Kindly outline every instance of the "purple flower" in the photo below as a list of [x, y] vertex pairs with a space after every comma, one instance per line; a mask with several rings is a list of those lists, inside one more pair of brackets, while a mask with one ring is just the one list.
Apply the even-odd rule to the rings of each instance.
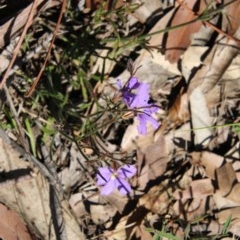
[[126, 195], [127, 194], [131, 191], [131, 187], [127, 181], [124, 179], [133, 177], [136, 173], [137, 169], [134, 165], [125, 165], [116, 170], [116, 171], [109, 167], [101, 167], [98, 169], [97, 178], [97, 185], [102, 186], [101, 195], [108, 195], [112, 192], [113, 192], [116, 187], [122, 195]]
[[137, 89], [136, 93], [133, 99], [132, 100], [131, 104], [128, 106], [133, 109], [136, 108], [140, 108], [149, 105], [148, 102], [150, 97], [149, 94], [149, 84], [143, 83], [139, 83], [139, 85]]
[[135, 77], [131, 77], [128, 82], [123, 86], [120, 80], [118, 78], [117, 83], [117, 84], [120, 89], [120, 91], [122, 94], [123, 102], [129, 107], [131, 103], [136, 95], [131, 91], [133, 91], [139, 87], [141, 83], [139, 83], [137, 78]]
[[147, 131], [147, 127], [146, 126], [149, 121], [156, 130], [159, 126], [159, 124], [151, 115], [157, 111], [158, 109], [159, 108], [153, 105], [148, 103], [150, 97], [149, 96], [149, 85], [145, 83], [140, 83], [140, 85], [137, 90], [136, 95], [132, 101], [130, 105], [131, 110], [132, 109], [136, 109], [137, 113], [137, 118], [139, 122], [138, 131], [140, 134], [145, 135], [146, 135]]
[[149, 84], [138, 82], [138, 78], [134, 77], [130, 78], [130, 79], [125, 86], [122, 86], [121, 81], [117, 79], [117, 83], [119, 87], [122, 94], [123, 101], [127, 106], [130, 109], [135, 111], [138, 121], [139, 121], [138, 132], [143, 135], [146, 135], [147, 131], [147, 122], [150, 122], [155, 129], [159, 128], [159, 124], [151, 115], [154, 113], [158, 110], [158, 107], [148, 103], [150, 98], [149, 93]]

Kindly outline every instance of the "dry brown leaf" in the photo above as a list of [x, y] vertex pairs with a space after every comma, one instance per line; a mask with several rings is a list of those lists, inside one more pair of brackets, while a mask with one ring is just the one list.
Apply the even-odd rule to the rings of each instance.
[[204, 198], [210, 195], [213, 195], [214, 191], [214, 188], [212, 184], [212, 180], [208, 178], [204, 179], [201, 179], [193, 181], [192, 182], [189, 187], [188, 189], [182, 191], [180, 190], [175, 191], [173, 195], [176, 199], [188, 199], [195, 198], [199, 199]]
[[[57, 238], [54, 229], [53, 221], [54, 215], [50, 208], [52, 202], [50, 198], [50, 186], [47, 180], [39, 172], [31, 173], [30, 167], [29, 163], [21, 159], [19, 152], [11, 146], [9, 142], [5, 141], [5, 143], [0, 137], [0, 165], [5, 177], [0, 184], [0, 201], [13, 210], [20, 216], [34, 234], [42, 239], [48, 239], [49, 237], [53, 240]], [[69, 239], [84, 239], [83, 233], [81, 232], [77, 223], [69, 208], [68, 204], [62, 200], [61, 204], [65, 226], [66, 233]]]
[[215, 208], [215, 204], [212, 197], [204, 197], [206, 198], [201, 198], [185, 199], [181, 199], [177, 201], [176, 202], [173, 206], [173, 211], [175, 215], [182, 219], [189, 221], [193, 221], [200, 217], [201, 217], [205, 215], [207, 211], [211, 210], [211, 211]]
[[166, 214], [168, 210], [168, 208], [172, 194], [172, 189], [165, 186], [163, 185], [165, 184], [161, 184], [153, 187], [145, 194], [139, 199], [139, 205], [142, 206], [155, 213], [162, 214]]
[[240, 206], [240, 204], [233, 201], [225, 197], [223, 197], [219, 190], [216, 190], [216, 192], [213, 196], [213, 199], [216, 205], [216, 208], [220, 210], [221, 209], [233, 208], [234, 207]]
[[240, 192], [240, 184], [237, 180], [236, 174], [231, 163], [225, 163], [223, 166], [217, 169], [216, 170], [216, 176], [218, 184], [218, 187], [222, 196], [235, 202], [239, 204], [240, 202], [239, 194]]
[[1, 215], [0, 222], [0, 238], [4, 240], [31, 240], [32, 238], [26, 227], [23, 223], [19, 218], [16, 213], [12, 211], [2, 204], [0, 204], [0, 217]]
[[[168, 60], [172, 63], [176, 62], [189, 45], [190, 45], [191, 41], [191, 35], [199, 30], [202, 24], [201, 20], [196, 22], [189, 24], [186, 25], [170, 31], [167, 34], [166, 50], [165, 57]], [[198, 4], [198, 1], [190, 0], [186, 0], [182, 1], [182, 5], [176, 10], [171, 20], [170, 25], [172, 27], [185, 23], [189, 22], [196, 18], [196, 14], [190, 9], [194, 9], [194, 6]], [[200, 1], [200, 4], [198, 13], [202, 13], [201, 12], [206, 6], [204, 2], [205, 1]]]
[[[195, 89], [199, 86], [201, 87], [203, 93], [205, 94], [211, 91], [218, 83], [221, 78], [233, 61], [237, 55], [239, 51], [239, 45], [236, 41], [223, 38], [219, 36], [217, 45], [216, 43], [213, 48], [206, 58], [204, 59], [202, 68], [195, 74], [191, 80], [188, 90], [189, 97]], [[240, 26], [233, 36], [240, 40]]]
[[228, 218], [231, 217], [232, 220], [229, 228], [229, 232], [230, 232], [236, 236], [240, 236], [240, 207], [236, 207], [228, 209], [221, 210], [221, 211], [217, 213], [219, 223], [223, 225], [224, 224], [225, 224]]
[[[126, 235], [126, 226], [128, 217], [127, 216], [123, 218], [118, 222], [118, 223], [114, 230], [110, 231], [105, 231], [104, 236], [109, 240], [116, 240], [116, 239], [120, 240], [124, 240], [128, 239]], [[133, 227], [136, 225], [134, 224], [129, 227]]]
[[[171, 62], [176, 62], [182, 54], [191, 43], [191, 35], [199, 31], [199, 30], [202, 25], [202, 21], [200, 20], [195, 22], [179, 28], [170, 31], [166, 34], [168, 35], [166, 43], [166, 52], [165, 57]], [[197, 15], [199, 15], [211, 4], [213, 4], [213, 1], [193, 0], [185, 0], [181, 1], [181, 6], [173, 13], [173, 17], [170, 22], [170, 26], [176, 26], [183, 23], [189, 22], [197, 18]], [[233, 36], [239, 26], [239, 22], [237, 16], [239, 16], [240, 12], [239, 2], [236, 0], [226, 6], [225, 13], [225, 17], [222, 25], [227, 25], [222, 29], [227, 28], [227, 33]], [[196, 13], [192, 10], [196, 7], [194, 6], [198, 6], [198, 10]], [[225, 1], [224, 3], [229, 3], [229, 1]], [[213, 25], [212, 29], [213, 31], [214, 27]], [[206, 25], [209, 26], [210, 24]]]
[[111, 219], [116, 213], [116, 209], [115, 207], [110, 205], [111, 204], [103, 204], [105, 205], [95, 204], [97, 205], [92, 204], [90, 208], [91, 216], [92, 221], [97, 225], [105, 223]]
[[149, 235], [144, 232], [143, 224], [143, 220], [144, 220], [149, 210], [160, 214], [164, 214], [168, 210], [168, 206], [170, 203], [171, 193], [171, 189], [167, 189], [162, 183], [161, 185], [155, 186], [149, 190], [147, 194], [143, 195], [139, 200], [137, 205], [135, 206], [133, 211], [127, 216], [122, 217], [119, 222], [115, 227], [113, 231], [107, 231], [104, 235], [110, 240], [117, 239], [119, 240], [124, 239], [132, 239], [132, 237], [136, 235], [140, 236], [142, 240], [148, 239]]
[[181, 78], [171, 90], [173, 96], [171, 100], [171, 104], [167, 115], [163, 120], [160, 127], [155, 134], [155, 139], [170, 128], [176, 128], [180, 126], [188, 121], [190, 116], [189, 107], [188, 97], [186, 93], [184, 80]]
[[194, 152], [191, 154], [192, 158], [192, 163], [195, 165], [199, 165], [205, 167], [205, 169], [206, 175], [212, 179], [215, 179], [215, 173], [216, 169], [220, 167], [223, 163], [224, 162], [224, 158], [221, 156], [213, 153], [211, 152], [203, 151], [201, 152]]
[[235, 182], [236, 178], [234, 170], [231, 163], [225, 163], [223, 166], [217, 169], [216, 170], [216, 176], [218, 184], [218, 187], [222, 196], [226, 197], [231, 191]]
[[174, 101], [174, 102], [169, 110], [168, 116], [168, 120], [173, 124], [180, 125], [183, 123], [187, 122], [190, 116], [187, 95], [185, 92], [183, 85], [178, 94], [178, 95]]
[[[240, 150], [239, 152], [240, 146], [240, 142], [238, 141], [226, 154], [226, 156], [227, 158], [235, 160], [232, 164], [233, 164], [233, 167], [236, 172], [236, 174], [238, 174], [240, 170], [240, 161], [238, 161], [240, 158]], [[240, 183], [240, 180], [239, 181]]]
[[88, 200], [89, 198], [90, 197], [86, 194], [80, 193], [75, 193], [77, 194], [72, 194], [69, 200], [69, 204], [70, 204], [72, 210], [77, 218], [80, 218], [89, 213], [87, 210], [85, 205], [84, 204], [85, 199]]
[[119, 191], [115, 190], [117, 191], [115, 191], [111, 194], [107, 196], [104, 197], [104, 199], [110, 203], [116, 208], [119, 213], [122, 213], [126, 206], [129, 201], [129, 198], [124, 196], [119, 193]]
[[71, 207], [77, 218], [81, 219], [86, 214], [91, 216], [93, 221], [97, 224], [101, 223], [105, 223], [115, 215], [117, 211], [121, 214], [129, 200], [128, 198], [121, 195], [116, 191], [113, 192], [113, 193], [107, 196], [103, 196], [99, 197], [99, 195], [92, 192], [86, 193], [79, 193], [72, 195], [69, 201], [69, 203]]
[[[208, 225], [207, 223], [207, 227], [205, 232], [208, 232], [208, 235], [218, 235], [221, 230], [221, 226], [220, 225], [217, 221], [213, 220], [212, 219]], [[228, 240], [224, 238], [224, 239], [221, 240]]]
[[[181, 69], [182, 73], [187, 83], [191, 77], [193, 69], [195, 69], [202, 65], [202, 60], [203, 54], [210, 48], [206, 46], [199, 46], [199, 44], [196, 44], [192, 43], [192, 45], [188, 47], [188, 48], [183, 55], [181, 61]], [[203, 30], [199, 33], [203, 39], [202, 34], [203, 36]], [[198, 38], [199, 37], [195, 36], [194, 40]], [[206, 42], [208, 39], [205, 40], [205, 41]]]
[[[237, 29], [239, 28], [240, 24], [238, 16], [240, 15], [240, 5], [238, 0], [234, 1], [232, 1], [230, 5], [229, 3], [226, 7], [225, 12], [225, 19], [227, 27], [227, 33], [231, 35], [229, 36], [233, 36]], [[229, 2], [229, 1], [230, 0], [226, 1]]]
[[114, 240], [116, 239], [118, 240], [133, 239], [131, 238], [135, 233], [138, 227], [141, 226], [143, 220], [147, 213], [147, 209], [143, 206], [138, 207], [137, 205], [136, 207], [133, 212], [132, 212], [128, 215], [121, 218], [118, 223], [115, 227], [113, 231], [106, 231], [104, 235], [106, 236], [108, 240]]
[[133, 239], [146, 240], [152, 240], [153, 238], [151, 234], [147, 231], [146, 230], [146, 226], [143, 225], [143, 222], [141, 225], [135, 228], [135, 235], [134, 233], [135, 237], [134, 235], [135, 238]]
[[138, 189], [143, 190], [146, 186], [149, 181], [157, 179], [159, 177], [166, 171], [167, 163], [170, 160], [168, 156], [168, 148], [165, 143], [165, 137], [161, 134], [157, 141], [152, 144], [152, 145], [145, 149], [139, 149], [138, 152], [138, 170], [139, 174], [138, 181]]
[[213, 133], [213, 129], [209, 128], [210, 125], [211, 127], [213, 123], [213, 119], [210, 115], [210, 112], [207, 103], [205, 96], [205, 95], [200, 88], [201, 87], [196, 87], [193, 91], [189, 98], [191, 113], [191, 118], [192, 126], [194, 134], [194, 143], [195, 145], [208, 146], [209, 143], [211, 139], [211, 137]]

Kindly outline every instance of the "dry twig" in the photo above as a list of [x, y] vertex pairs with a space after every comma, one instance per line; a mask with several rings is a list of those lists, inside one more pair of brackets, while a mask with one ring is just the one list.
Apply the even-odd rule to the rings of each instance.
[[45, 59], [44, 63], [38, 75], [30, 89], [26, 94], [25, 96], [28, 97], [30, 97], [33, 93], [35, 89], [35, 88], [39, 81], [41, 77], [46, 65], [50, 55], [57, 33], [60, 26], [61, 21], [63, 16], [64, 11], [65, 13], [66, 5], [67, 1], [65, 0], [63, 0], [63, 1], [59, 17], [55, 28], [54, 31], [50, 46], [49, 47], [46, 58]]

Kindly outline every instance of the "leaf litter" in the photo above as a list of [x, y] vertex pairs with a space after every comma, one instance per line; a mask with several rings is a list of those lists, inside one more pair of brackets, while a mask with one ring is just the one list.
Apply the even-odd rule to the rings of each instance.
[[[239, 1], [199, 1], [169, 1], [168, 6], [160, 0], [151, 5], [150, 1], [145, 1], [128, 14], [127, 28], [134, 29], [136, 23], [145, 24], [151, 37], [146, 43], [146, 48], [136, 51], [134, 43], [124, 54], [130, 59], [130, 53], [137, 52], [133, 64], [140, 67], [135, 74], [139, 81], [150, 86], [151, 102], [161, 107], [158, 112], [154, 112], [154, 118], [159, 120], [158, 130], [148, 123], [146, 136], [141, 136], [137, 130], [138, 122], [136, 117], [127, 125], [112, 121], [112, 114], [105, 113], [97, 117], [96, 125], [103, 126], [97, 135], [78, 141], [71, 139], [71, 130], [62, 128], [53, 138], [51, 143], [45, 141], [45, 148], [55, 156], [44, 159], [44, 165], [50, 175], [45, 174], [39, 165], [35, 165], [28, 159], [25, 147], [18, 149], [19, 143], [13, 143], [5, 133], [1, 133], [1, 180], [0, 201], [20, 217], [31, 233], [27, 239], [35, 235], [36, 239], [75, 239], [152, 239], [158, 235], [164, 239], [191, 239], [199, 237], [225, 238], [240, 237], [240, 212], [239, 135], [232, 126], [239, 126], [239, 94], [240, 90], [239, 71], [239, 21], [235, 20], [239, 13]], [[126, 68], [114, 76], [113, 71], [121, 57], [111, 58], [104, 62], [105, 57], [111, 53], [107, 49], [113, 47], [110, 42], [107, 48], [98, 52], [100, 57], [93, 58], [92, 74], [103, 71], [107, 79], [95, 86], [93, 97], [99, 97], [87, 110], [85, 116], [94, 116], [99, 108], [104, 109], [108, 107], [108, 99], [113, 99], [113, 89], [118, 90], [117, 79], [121, 80], [123, 86], [131, 75]], [[100, 194], [102, 188], [96, 185], [96, 169], [104, 163], [111, 167], [136, 164], [137, 174], [128, 180], [133, 190], [126, 196], [122, 196], [117, 190], [106, 196]], [[11, 224], [5, 220], [2, 229], [7, 229], [2, 237], [8, 238], [13, 231]], [[99, 9], [98, 1], [86, 1], [86, 6], [93, 12]], [[202, 19], [166, 32], [161, 30], [194, 20], [198, 18]], [[38, 122], [33, 128], [36, 139], [41, 135], [38, 127], [42, 124]], [[7, 129], [8, 136], [16, 141], [16, 131]], [[20, 230], [16, 232], [16, 238], [21, 239], [20, 232], [25, 232], [25, 226], [21, 225]], [[44, 148], [36, 152], [39, 162], [44, 153]], [[116, 7], [119, 11], [126, 3], [119, 1]], [[22, 98], [17, 95], [14, 104], [18, 105]], [[78, 129], [73, 129], [74, 137], [79, 137]], [[34, 109], [36, 116], [38, 111], [49, 114], [40, 108]], [[12, 96], [16, 95], [17, 90], [10, 88]], [[110, 2], [104, 7], [111, 9]], [[219, 17], [223, 7], [225, 12]], [[58, 228], [63, 222], [63, 230]], [[158, 15], [153, 15], [157, 12], [163, 13]], [[155, 16], [155, 22], [150, 16]]]

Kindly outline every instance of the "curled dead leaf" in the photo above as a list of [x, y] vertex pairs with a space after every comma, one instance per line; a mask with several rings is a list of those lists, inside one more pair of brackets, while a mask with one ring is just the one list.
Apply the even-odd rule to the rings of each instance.
[[239, 204], [240, 204], [240, 200], [239, 196], [240, 190], [240, 184], [237, 180], [236, 174], [231, 163], [225, 163], [224, 165], [216, 170], [216, 174], [218, 185], [221, 195], [228, 199], [229, 199]]

